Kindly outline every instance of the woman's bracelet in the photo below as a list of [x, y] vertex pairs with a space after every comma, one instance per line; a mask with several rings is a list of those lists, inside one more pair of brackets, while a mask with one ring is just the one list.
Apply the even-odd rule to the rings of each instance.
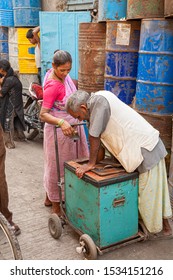
[[58, 121], [58, 126], [60, 126], [61, 127], [64, 122], [64, 119], [60, 119], [59, 123]]

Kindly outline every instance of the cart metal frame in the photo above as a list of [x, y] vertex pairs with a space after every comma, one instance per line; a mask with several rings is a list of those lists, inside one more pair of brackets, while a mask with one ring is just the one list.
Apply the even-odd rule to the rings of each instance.
[[[54, 130], [55, 148], [56, 164], [58, 180], [57, 184], [60, 200], [60, 206], [62, 214], [62, 217], [57, 217], [59, 216], [55, 214], [51, 214], [48, 221], [48, 225], [50, 233], [51, 234], [53, 238], [57, 239], [61, 236], [62, 232], [62, 228], [67, 224], [80, 236], [79, 241], [79, 247], [75, 248], [78, 253], [82, 253], [85, 259], [97, 259], [97, 253], [102, 256], [102, 254], [134, 243], [147, 240], [149, 238], [149, 234], [142, 221], [139, 220], [139, 229], [137, 234], [120, 242], [118, 242], [107, 247], [101, 248], [95, 245], [95, 244], [91, 237], [73, 226], [73, 225], [69, 220], [66, 214], [62, 199], [62, 184], [60, 176], [59, 152], [58, 145], [57, 132], [56, 130], [60, 127], [55, 125]], [[77, 124], [72, 124], [72, 126], [85, 125], [87, 124], [85, 123], [81, 123]]]

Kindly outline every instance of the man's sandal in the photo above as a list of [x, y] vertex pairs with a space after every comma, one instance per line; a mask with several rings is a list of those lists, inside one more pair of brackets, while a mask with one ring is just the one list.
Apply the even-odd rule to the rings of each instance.
[[149, 240], [153, 241], [153, 240], [157, 241], [158, 240], [166, 240], [173, 239], [173, 234], [167, 235], [163, 234], [162, 230], [160, 233], [153, 234], [149, 234]]

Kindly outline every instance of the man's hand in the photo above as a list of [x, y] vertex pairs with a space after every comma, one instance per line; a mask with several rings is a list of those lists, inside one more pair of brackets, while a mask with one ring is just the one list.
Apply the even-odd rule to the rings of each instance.
[[93, 169], [94, 165], [88, 164], [84, 164], [86, 165], [81, 165], [78, 167], [77, 167], [75, 172], [78, 178], [81, 179], [83, 177], [84, 173], [85, 173], [90, 170]]
[[81, 179], [83, 177], [84, 173], [94, 168], [94, 167], [96, 163], [98, 153], [100, 145], [100, 139], [99, 137], [95, 138], [97, 137], [91, 137], [93, 136], [89, 135], [90, 149], [90, 153], [89, 162], [87, 164], [83, 165], [82, 165], [76, 168], [76, 175]]
[[39, 48], [40, 48], [40, 38], [38, 34], [40, 31], [40, 26], [36, 26], [38, 27], [33, 28], [33, 35], [37, 43]]

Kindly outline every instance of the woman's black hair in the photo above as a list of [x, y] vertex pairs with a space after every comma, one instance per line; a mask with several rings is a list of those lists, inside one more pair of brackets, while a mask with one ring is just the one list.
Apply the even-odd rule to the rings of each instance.
[[26, 34], [26, 38], [31, 39], [34, 37], [33, 33], [33, 29], [29, 29]]
[[11, 67], [11, 66], [8, 60], [4, 59], [0, 59], [0, 69], [2, 69], [7, 72], [8, 72], [8, 71]]
[[57, 67], [61, 65], [65, 65], [64, 64], [69, 62], [72, 63], [72, 58], [70, 54], [71, 53], [66, 52], [68, 51], [59, 50], [55, 52], [53, 58], [53, 62]]

